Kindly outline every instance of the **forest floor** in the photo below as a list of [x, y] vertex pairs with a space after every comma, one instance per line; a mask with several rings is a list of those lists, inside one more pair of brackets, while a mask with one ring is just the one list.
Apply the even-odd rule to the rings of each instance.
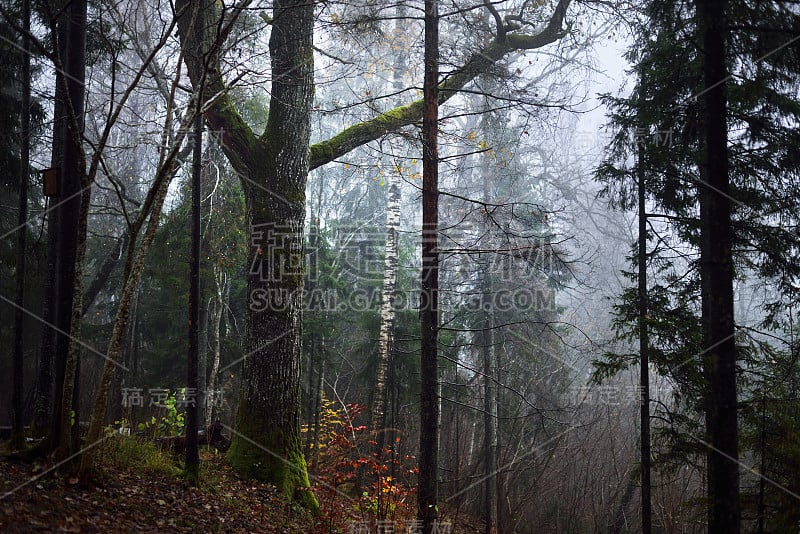
[[317, 521], [310, 514], [287, 502], [274, 487], [245, 480], [234, 474], [224, 462], [221, 454], [202, 452], [202, 483], [198, 489], [183, 481], [178, 470], [152, 458], [143, 462], [105, 458], [93, 487], [80, 487], [56, 470], [48, 472], [46, 464], [26, 464], [13, 461], [0, 461], [0, 532], [277, 532], [286, 533], [319, 531]]
[[[287, 501], [273, 486], [238, 477], [225, 462], [223, 455], [205, 450], [201, 452], [202, 463], [201, 486], [193, 487], [185, 482], [175, 461], [167, 454], [132, 440], [112, 440], [112, 444], [104, 449], [93, 487], [85, 487], [49, 463], [28, 463], [7, 459], [0, 461], [0, 533], [41, 532], [153, 532], [322, 533], [375, 532], [376, 526], [367, 529], [359, 523], [339, 521], [334, 527], [324, 512], [317, 517]], [[476, 525], [460, 525], [445, 531], [451, 533], [476, 532]], [[406, 532], [399, 528], [380, 532]]]

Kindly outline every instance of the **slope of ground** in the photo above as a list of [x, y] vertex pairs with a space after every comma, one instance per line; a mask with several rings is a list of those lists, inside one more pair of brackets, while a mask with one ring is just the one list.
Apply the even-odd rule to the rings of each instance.
[[82, 488], [48, 465], [26, 464], [8, 460], [0, 462], [0, 532], [269, 532], [281, 533], [312, 532], [316, 530], [314, 518], [281, 497], [273, 487], [240, 478], [225, 464], [221, 455], [203, 451], [203, 482], [200, 488], [194, 488], [182, 481], [170, 458], [154, 450], [125, 447], [108, 454], [99, 470], [95, 487]]
[[[285, 499], [273, 486], [242, 478], [232, 471], [220, 453], [202, 450], [202, 482], [199, 488], [192, 487], [182, 479], [176, 458], [160, 451], [152, 443], [116, 436], [107, 439], [102, 445], [102, 463], [96, 469], [95, 484], [85, 488], [68, 476], [68, 470], [56, 467], [52, 462], [27, 463], [0, 456], [0, 527], [2, 533], [54, 532], [125, 532], [148, 533], [164, 532], [297, 533], [328, 533], [407, 532], [409, 528], [399, 521], [395, 529], [390, 522], [358, 521], [350, 506], [351, 518], [341, 511], [325, 510], [325, 501], [321, 515], [315, 516]], [[438, 529], [441, 534], [457, 534], [483, 531], [479, 523], [462, 514], [454, 513], [460, 520], [449, 520]]]

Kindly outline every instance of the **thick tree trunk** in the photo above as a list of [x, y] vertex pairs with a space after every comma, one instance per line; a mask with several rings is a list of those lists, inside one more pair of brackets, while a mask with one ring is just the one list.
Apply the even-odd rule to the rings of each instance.
[[[306, 489], [309, 485], [300, 437], [299, 404], [300, 382], [299, 371], [302, 336], [303, 232], [305, 209], [305, 189], [309, 167], [310, 118], [314, 90], [313, 67], [313, 3], [309, 0], [280, 1], [273, 4], [273, 19], [269, 46], [272, 65], [272, 82], [269, 118], [264, 134], [259, 139], [236, 112], [220, 74], [219, 59], [218, 11], [214, 1], [192, 3], [185, 0], [176, 3], [181, 39], [191, 52], [185, 58], [193, 85], [205, 84], [204, 94], [216, 96], [215, 103], [206, 112], [206, 119], [233, 167], [240, 174], [247, 201], [247, 220], [250, 226], [248, 337], [235, 431], [228, 457], [232, 466], [239, 471], [273, 483], [286, 493], [314, 509], [318, 506], [313, 494]], [[202, 41], [194, 43], [195, 25], [201, 27]]]
[[[39, 352], [34, 407], [33, 434], [37, 436], [46, 435], [52, 421], [53, 379], [53, 354], [55, 338], [55, 331], [48, 327], [44, 327]], [[44, 295], [42, 319], [45, 325], [51, 324], [54, 313], [55, 291], [55, 269], [57, 244], [54, 235], [56, 227], [55, 212], [50, 212], [48, 219], [48, 237], [46, 255], [46, 271], [44, 283]]]
[[426, 534], [433, 532], [438, 515], [438, 433], [439, 427], [438, 375], [438, 145], [438, 0], [425, 0], [425, 49], [423, 99], [424, 108], [422, 132], [423, 146], [422, 281], [420, 303], [421, 327], [420, 445], [419, 458], [418, 519], [423, 522], [422, 531]]
[[705, 153], [703, 162], [705, 183], [699, 185], [701, 225], [701, 276], [703, 345], [706, 349], [704, 366], [709, 385], [706, 418], [711, 440], [708, 460], [709, 532], [723, 532], [733, 534], [740, 532], [736, 359], [733, 289], [733, 277], [731, 212], [728, 194], [729, 186], [727, 141], [726, 60], [725, 40], [726, 28], [726, 2], [722, 0], [697, 1], [697, 8], [702, 35], [704, 84], [702, 129]]
[[269, 45], [272, 65], [272, 87], [269, 117], [262, 143], [258, 143], [249, 160], [246, 187], [251, 244], [248, 279], [249, 299], [247, 356], [244, 363], [241, 396], [237, 412], [236, 429], [228, 456], [231, 465], [239, 471], [273, 483], [285, 494], [312, 508], [318, 507], [314, 494], [307, 490], [309, 484], [300, 436], [300, 371], [302, 332], [302, 292], [304, 280], [304, 241], [305, 191], [309, 162], [310, 119], [314, 88], [313, 69], [313, 3], [309, 0], [276, 1]]
[[[55, 324], [58, 330], [56, 338], [54, 354], [56, 365], [56, 407], [53, 414], [54, 445], [59, 445], [62, 457], [68, 456], [70, 447], [70, 424], [76, 417], [71, 411], [75, 380], [77, 376], [77, 345], [71, 342], [70, 335], [76, 334], [78, 325], [74, 324], [76, 297], [80, 300], [79, 268], [81, 241], [85, 244], [84, 202], [88, 196], [88, 191], [81, 192], [85, 184], [85, 159], [82, 150], [87, 12], [87, 0], [75, 0], [69, 5], [65, 68], [65, 79], [67, 99], [67, 121], [61, 172], [59, 222], [57, 230], [58, 252], [56, 267], [56, 279]], [[84, 239], [79, 238], [83, 229]]]
[[[36, 434], [43, 434], [53, 430], [52, 425], [53, 411], [54, 359], [55, 341], [57, 333], [54, 328], [45, 328], [42, 335], [38, 367], [34, 421]], [[56, 320], [56, 273], [58, 253], [58, 241], [56, 236], [58, 229], [59, 208], [52, 206], [58, 202], [58, 197], [53, 197], [51, 201], [50, 209], [47, 219], [48, 228], [47, 257], [42, 318], [45, 325], [52, 325]], [[67, 117], [66, 90], [62, 70], [56, 70], [51, 153], [51, 167], [58, 168], [61, 164]], [[59, 58], [64, 58], [67, 33], [67, 25], [64, 17], [56, 23], [54, 34]]]
[[61, 428], [61, 440], [59, 446], [59, 455], [63, 458], [70, 456], [80, 448], [80, 435], [77, 423], [80, 419], [79, 413], [81, 344], [77, 341], [81, 338], [84, 262], [86, 251], [86, 240], [88, 224], [88, 213], [91, 196], [90, 186], [85, 174], [82, 181], [81, 206], [79, 217], [74, 275], [75, 279], [74, 284], [73, 304], [70, 325], [70, 337], [66, 361], [62, 393]]
[[[287, 496], [297, 498], [312, 507], [317, 506], [310, 491], [296, 491], [309, 486], [300, 440], [299, 406], [301, 341], [302, 335], [303, 237], [302, 230], [304, 211], [301, 203], [284, 204], [263, 199], [250, 201], [251, 242], [254, 246], [249, 255], [250, 272], [248, 276], [248, 287], [250, 298], [248, 314], [248, 339], [242, 377], [242, 392], [237, 411], [236, 427], [228, 457], [233, 468], [258, 479], [272, 482]], [[295, 197], [303, 193], [294, 186]], [[274, 174], [268, 183], [276, 183]]]

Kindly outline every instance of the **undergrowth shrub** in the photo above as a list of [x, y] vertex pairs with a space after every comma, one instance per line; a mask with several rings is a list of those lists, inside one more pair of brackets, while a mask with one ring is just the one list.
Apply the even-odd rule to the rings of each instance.
[[[319, 501], [325, 532], [352, 532], [354, 525], [372, 526], [379, 524], [391, 524], [396, 532], [403, 532], [405, 523], [416, 518], [416, 476], [415, 457], [408, 455], [398, 456], [395, 451], [400, 442], [400, 438], [377, 454], [373, 452], [376, 445], [375, 436], [370, 434], [366, 425], [357, 424], [357, 420], [367, 416], [365, 406], [356, 404], [338, 405], [332, 401], [323, 398], [317, 441], [311, 440], [309, 458], [313, 459], [311, 472], [314, 482], [314, 491]], [[302, 430], [307, 440], [310, 430], [306, 425]]]

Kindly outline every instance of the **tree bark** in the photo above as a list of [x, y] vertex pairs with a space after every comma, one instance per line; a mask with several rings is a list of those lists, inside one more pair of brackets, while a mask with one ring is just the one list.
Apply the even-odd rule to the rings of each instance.
[[[51, 431], [51, 437], [56, 437], [53, 426], [54, 376], [54, 358], [56, 330], [51, 327], [43, 330], [39, 357], [34, 415], [35, 433], [42, 434]], [[50, 200], [50, 208], [47, 219], [48, 228], [47, 257], [42, 318], [45, 325], [52, 325], [56, 320], [56, 273], [58, 253], [58, 241], [56, 237], [60, 207], [52, 207], [58, 203], [58, 196]], [[61, 166], [67, 117], [66, 88], [63, 78], [63, 69], [57, 69], [55, 76], [55, 87], [51, 152], [51, 167], [56, 168]], [[57, 57], [64, 58], [67, 35], [66, 19], [62, 16], [56, 23], [52, 33]]]
[[703, 46], [702, 58], [704, 82], [702, 129], [704, 150], [703, 175], [706, 181], [699, 186], [701, 226], [701, 278], [703, 345], [707, 351], [704, 357], [704, 368], [709, 384], [706, 415], [711, 449], [708, 453], [709, 532], [739, 533], [740, 527], [737, 404], [735, 326], [734, 321], [732, 239], [727, 140], [726, 53], [726, 2], [722, 0], [696, 1]]
[[237, 411], [236, 429], [228, 456], [233, 467], [258, 479], [272, 482], [285, 494], [314, 510], [319, 505], [310, 490], [300, 436], [300, 370], [302, 331], [302, 292], [304, 280], [304, 242], [305, 192], [308, 169], [308, 152], [314, 84], [313, 75], [313, 3], [309, 0], [285, 0], [275, 2], [272, 28], [269, 45], [272, 67], [272, 86], [269, 117], [262, 141], [247, 162], [248, 171], [245, 185], [251, 244], [248, 279], [249, 296], [247, 357], [244, 363], [241, 397]]
[[438, 238], [438, 63], [439, 59], [438, 28], [439, 17], [437, 0], [425, 0], [425, 48], [423, 93], [424, 109], [422, 130], [423, 148], [422, 227], [422, 265], [420, 307], [421, 323], [420, 449], [419, 458], [418, 518], [422, 523], [422, 531], [426, 534], [433, 532], [438, 515], [438, 435], [439, 427], [438, 378], [438, 273], [439, 264], [437, 242]]
[[22, 41], [22, 61], [21, 76], [22, 80], [20, 139], [20, 169], [19, 179], [16, 260], [16, 276], [13, 354], [12, 425], [13, 425], [12, 446], [20, 449], [24, 444], [24, 420], [23, 415], [24, 377], [23, 373], [24, 351], [23, 337], [24, 301], [28, 206], [28, 187], [30, 163], [30, 113], [31, 93], [30, 70], [30, 44], [28, 34], [30, 30], [30, 0], [23, 0], [22, 13], [23, 36]]
[[378, 361], [374, 385], [373, 410], [371, 416], [371, 430], [376, 439], [375, 451], [377, 455], [381, 454], [385, 440], [384, 430], [386, 419], [387, 398], [386, 391], [386, 382], [393, 344], [394, 327], [396, 315], [395, 306], [395, 298], [397, 287], [398, 261], [398, 235], [400, 223], [400, 190], [397, 181], [390, 172], [385, 179], [389, 182], [389, 187], [386, 206], [387, 213], [386, 228], [386, 237], [383, 280], [378, 349]]
[[63, 156], [61, 168], [60, 201], [57, 232], [58, 248], [56, 275], [55, 325], [57, 329], [54, 354], [56, 365], [56, 406], [53, 413], [53, 445], [59, 445], [61, 457], [68, 457], [71, 440], [70, 426], [75, 418], [72, 404], [75, 380], [77, 376], [77, 346], [73, 347], [70, 336], [76, 332], [74, 305], [77, 294], [79, 300], [80, 282], [78, 278], [83, 204], [88, 195], [82, 189], [85, 185], [85, 160], [82, 147], [85, 80], [87, 5], [86, 0], [75, 0], [69, 4], [65, 66], [65, 79], [67, 102], [67, 118], [65, 128]]
[[650, 407], [649, 384], [649, 346], [647, 318], [648, 310], [647, 279], [647, 223], [643, 150], [639, 149], [639, 158], [637, 171], [638, 191], [638, 277], [639, 323], [640, 381], [640, 442], [642, 534], [650, 534], [652, 530], [651, 482], [650, 439]]
[[[221, 336], [220, 331], [222, 318], [225, 312], [225, 307], [229, 297], [229, 284], [227, 276], [222, 267], [215, 267], [216, 295], [212, 310], [211, 319], [212, 346], [213, 358], [211, 368], [208, 379], [206, 392], [210, 394], [214, 390], [217, 385], [221, 356]], [[215, 407], [206, 394], [206, 421], [208, 426], [213, 423], [214, 409]]]
[[[201, 233], [201, 199], [203, 118], [198, 108], [194, 119], [193, 134], [193, 148], [191, 214], [191, 234], [189, 310], [189, 321], [186, 394], [187, 399], [185, 432], [186, 430], [185, 451], [186, 476], [191, 484], [198, 485], [200, 464], [197, 433], [198, 429], [198, 368], [200, 320], [200, 265]], [[199, 109], [201, 100], [198, 98], [197, 105]]]
[[[250, 298], [247, 321], [248, 335], [242, 375], [242, 390], [237, 411], [236, 427], [228, 456], [231, 465], [238, 471], [275, 484], [282, 492], [311, 508], [319, 505], [310, 490], [300, 436], [299, 406], [300, 380], [299, 372], [302, 334], [303, 236], [311, 109], [314, 89], [313, 70], [313, 3], [309, 0], [280, 1], [273, 4], [273, 20], [269, 44], [272, 66], [272, 81], [270, 111], [264, 134], [258, 139], [235, 109], [221, 77], [218, 50], [227, 27], [218, 32], [219, 12], [214, 1], [191, 2], [184, 0], [176, 3], [179, 19], [179, 31], [184, 47], [192, 51], [185, 57], [192, 85], [204, 84], [204, 95], [214, 95], [216, 102], [205, 111], [205, 118], [234, 169], [240, 175], [245, 193], [250, 239], [248, 286]], [[194, 43], [195, 25], [200, 27], [204, 39]]]

